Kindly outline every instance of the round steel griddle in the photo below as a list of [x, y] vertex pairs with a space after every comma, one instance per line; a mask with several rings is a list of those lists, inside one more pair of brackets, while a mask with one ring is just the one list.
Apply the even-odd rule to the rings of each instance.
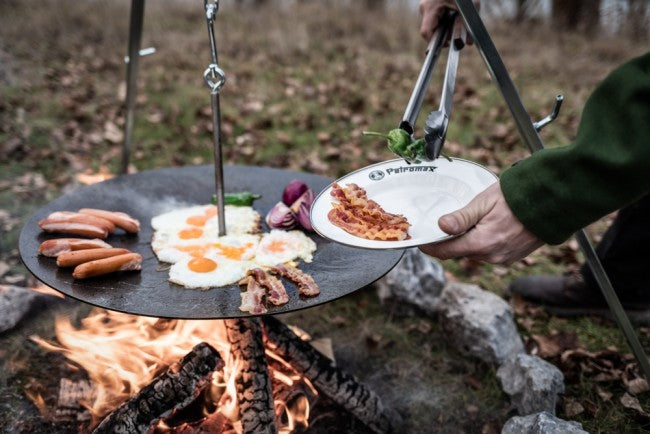
[[[69, 296], [90, 304], [117, 311], [140, 315], [170, 318], [197, 319], [215, 319], [253, 316], [239, 310], [241, 289], [236, 284], [207, 290], [187, 289], [168, 281], [168, 264], [159, 262], [151, 249], [150, 242], [152, 235], [151, 218], [176, 207], [208, 203], [214, 191], [214, 170], [212, 166], [188, 167], [159, 169], [120, 177], [82, 188], [58, 198], [37, 211], [27, 222], [20, 235], [19, 248], [22, 259], [30, 272], [47, 285]], [[52, 212], [62, 210], [75, 211], [84, 207], [126, 212], [141, 221], [141, 232], [136, 235], [126, 235], [120, 229], [105, 240], [113, 246], [126, 248], [143, 255], [142, 272], [124, 272], [83, 280], [73, 280], [70, 269], [57, 268], [55, 259], [38, 255], [38, 246], [46, 239], [68, 236], [45, 233], [38, 227], [37, 222]], [[390, 270], [401, 259], [402, 251], [391, 250], [375, 251], [347, 247], [311, 234], [318, 247], [311, 263], [300, 262], [299, 268], [312, 275], [321, 288], [321, 294], [313, 298], [300, 298], [294, 285], [286, 283], [290, 301], [281, 307], [269, 306], [269, 314], [283, 313], [315, 306], [344, 296], [377, 280]], [[280, 200], [284, 186], [293, 179], [302, 179], [317, 193], [329, 185], [331, 180], [324, 177], [298, 172], [268, 168], [241, 166], [226, 166], [224, 174], [225, 192], [248, 191], [263, 195], [254, 204], [254, 208], [263, 216]]]

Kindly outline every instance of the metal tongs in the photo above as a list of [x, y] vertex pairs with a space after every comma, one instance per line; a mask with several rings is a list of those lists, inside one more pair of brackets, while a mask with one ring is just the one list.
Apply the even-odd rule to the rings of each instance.
[[431, 112], [427, 117], [424, 130], [425, 134], [425, 141], [424, 152], [419, 153], [416, 160], [407, 159], [408, 162], [416, 162], [422, 159], [429, 161], [439, 158], [445, 140], [451, 112], [460, 50], [466, 45], [466, 33], [463, 26], [458, 27], [463, 30], [455, 29], [454, 23], [459, 17], [457, 11], [447, 10], [442, 17], [436, 34], [430, 43], [424, 62], [399, 127], [410, 135], [414, 136], [414, 126], [417, 119], [437, 60], [446, 41], [451, 38], [446, 69], [439, 109]]

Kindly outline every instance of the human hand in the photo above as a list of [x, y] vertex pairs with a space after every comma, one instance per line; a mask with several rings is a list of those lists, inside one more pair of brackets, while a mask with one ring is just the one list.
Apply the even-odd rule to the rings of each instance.
[[440, 259], [467, 257], [491, 263], [508, 265], [526, 256], [544, 244], [541, 240], [523, 226], [510, 209], [497, 182], [478, 195], [465, 207], [452, 213], [442, 216], [438, 222], [441, 229], [451, 235], [461, 235], [451, 240], [435, 244], [420, 246], [421, 250], [425, 253]]
[[[456, 4], [454, 0], [420, 0], [419, 5], [419, 11], [422, 16], [420, 31], [421, 36], [428, 42], [430, 41], [439, 25], [440, 20], [446, 9], [452, 9], [457, 10]], [[461, 34], [460, 32], [464, 31], [462, 19], [459, 17], [456, 21], [454, 29], [454, 34]], [[480, 0], [474, 0], [474, 4], [478, 10], [480, 6]], [[472, 44], [471, 36], [470, 38], [468, 34], [467, 41], [468, 44]]]

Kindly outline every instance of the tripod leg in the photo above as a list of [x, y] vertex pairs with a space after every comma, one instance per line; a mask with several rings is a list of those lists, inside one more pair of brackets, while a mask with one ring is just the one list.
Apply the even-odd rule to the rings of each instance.
[[[482, 56], [492, 77], [500, 91], [513, 116], [515, 122], [523, 139], [529, 148], [531, 153], [543, 149], [544, 145], [528, 114], [500, 56], [493, 43], [471, 0], [456, 0], [458, 8], [472, 37]], [[587, 262], [619, 327], [624, 334], [647, 380], [650, 381], [650, 363], [613, 287], [584, 230], [580, 230], [575, 235]]]

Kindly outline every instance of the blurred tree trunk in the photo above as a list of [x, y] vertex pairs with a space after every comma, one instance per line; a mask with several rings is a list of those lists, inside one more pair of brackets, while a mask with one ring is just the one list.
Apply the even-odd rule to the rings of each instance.
[[527, 6], [528, 0], [517, 0], [516, 6], [517, 6], [515, 17], [515, 22], [519, 23], [523, 22], [526, 17]]
[[648, 7], [649, 5], [647, 0], [628, 0], [628, 10], [626, 28], [627, 26], [627, 31], [634, 40], [640, 40], [648, 36], [648, 26], [649, 22], [648, 13]]
[[597, 29], [600, 21], [600, 6], [601, 0], [552, 0], [552, 16], [553, 24], [558, 28], [564, 30], [581, 30], [590, 33]]
[[367, 9], [380, 10], [384, 9], [386, 4], [385, 0], [364, 0], [364, 3]]

